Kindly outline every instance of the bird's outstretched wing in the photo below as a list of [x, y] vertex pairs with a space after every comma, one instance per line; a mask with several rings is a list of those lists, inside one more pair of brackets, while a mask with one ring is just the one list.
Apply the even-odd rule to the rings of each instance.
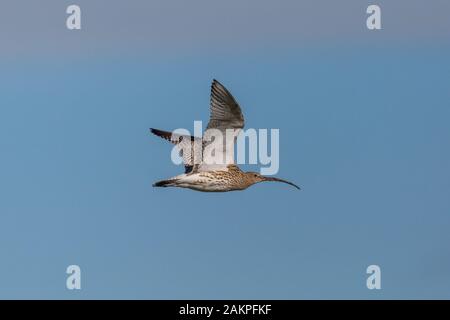
[[[213, 163], [217, 170], [217, 166], [226, 166], [234, 163], [234, 144], [237, 136], [244, 126], [244, 118], [240, 106], [231, 94], [221, 83], [214, 79], [211, 86], [210, 111], [210, 119], [206, 130], [203, 136], [203, 161], [201, 166], [204, 171]], [[222, 140], [217, 138], [217, 134], [221, 134]]]
[[212, 128], [221, 130], [230, 129], [242, 129], [244, 126], [244, 118], [241, 109], [239, 105], [231, 94], [221, 83], [214, 79], [211, 86], [210, 111], [210, 119], [207, 128], [208, 129]]
[[[185, 173], [189, 173], [198, 171], [221, 170], [227, 170], [227, 166], [234, 163], [234, 144], [237, 136], [244, 126], [244, 118], [241, 109], [239, 105], [231, 94], [219, 81], [213, 80], [211, 87], [210, 110], [210, 119], [206, 130], [202, 138], [186, 135], [181, 135], [171, 132], [151, 128], [152, 133], [167, 140], [172, 143], [176, 144], [182, 155], [185, 168]], [[222, 139], [218, 139], [219, 134]]]
[[[189, 173], [193, 170], [195, 162], [201, 162], [196, 159], [201, 159], [201, 147], [202, 139], [193, 136], [183, 135], [157, 129], [151, 128], [150, 131], [154, 134], [176, 145], [182, 156], [185, 169], [185, 173]], [[198, 143], [198, 147], [194, 146]]]

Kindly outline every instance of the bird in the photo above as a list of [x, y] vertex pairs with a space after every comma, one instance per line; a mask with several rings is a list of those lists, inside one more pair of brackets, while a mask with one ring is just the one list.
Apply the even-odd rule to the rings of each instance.
[[[171, 178], [155, 182], [152, 187], [180, 187], [205, 192], [223, 192], [244, 190], [256, 183], [270, 181], [281, 182], [292, 186], [300, 190], [299, 186], [289, 181], [271, 176], [264, 176], [256, 172], [243, 172], [234, 162], [234, 144], [239, 133], [244, 127], [244, 118], [240, 106], [230, 92], [217, 80], [213, 79], [211, 86], [210, 105], [210, 120], [202, 137], [197, 137], [151, 128], [150, 132], [176, 145], [179, 149], [182, 156], [185, 169], [184, 173]], [[235, 136], [217, 148], [216, 153], [222, 153], [226, 160], [219, 164], [208, 161], [209, 155], [205, 152], [208, 146], [215, 147], [216, 140], [210, 139], [210, 132], [218, 131], [225, 136], [225, 131], [230, 129], [235, 130]]]

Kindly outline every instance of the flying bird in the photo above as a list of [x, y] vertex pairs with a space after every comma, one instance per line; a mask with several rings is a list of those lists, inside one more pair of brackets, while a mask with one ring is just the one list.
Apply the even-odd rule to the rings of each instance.
[[[159, 181], [153, 184], [154, 187], [181, 187], [206, 192], [223, 192], [239, 190], [243, 190], [256, 183], [267, 181], [283, 182], [299, 189], [298, 185], [283, 179], [262, 175], [256, 172], [243, 172], [234, 162], [234, 145], [237, 134], [244, 128], [244, 118], [240, 106], [228, 90], [217, 80], [213, 80], [211, 87], [210, 108], [210, 119], [206, 130], [202, 138], [151, 128], [150, 131], [154, 134], [169, 141], [177, 146], [181, 152], [185, 169], [184, 173], [168, 179]], [[226, 136], [226, 129], [233, 129], [236, 134], [232, 139], [228, 139], [218, 146], [218, 141], [211, 139], [211, 132], [217, 130]], [[215, 148], [215, 156], [223, 156], [225, 160], [218, 164], [211, 164], [210, 156], [206, 151], [207, 146]]]

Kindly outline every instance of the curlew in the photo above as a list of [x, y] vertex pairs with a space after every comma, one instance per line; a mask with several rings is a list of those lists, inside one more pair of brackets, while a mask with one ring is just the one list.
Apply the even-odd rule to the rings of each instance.
[[[244, 118], [241, 109], [239, 105], [231, 94], [223, 85], [214, 79], [211, 86], [210, 111], [210, 119], [207, 128], [202, 138], [184, 135], [151, 128], [152, 133], [173, 143], [181, 150], [185, 171], [183, 174], [164, 180], [159, 181], [153, 184], [154, 187], [177, 187], [193, 189], [193, 190], [207, 192], [222, 192], [238, 190], [243, 190], [256, 183], [267, 181], [273, 181], [286, 183], [298, 189], [301, 189], [293, 183], [283, 179], [268, 176], [264, 176], [255, 172], [245, 172], [240, 170], [238, 166], [234, 164], [234, 145], [238, 132], [244, 128]], [[205, 154], [205, 148], [209, 145], [213, 144], [217, 141], [212, 139], [210, 132], [217, 130], [225, 135], [225, 131], [230, 129], [234, 130], [236, 134], [231, 140], [231, 142], [227, 140], [215, 149], [215, 153], [221, 153], [224, 157], [223, 163], [213, 163], [207, 159], [211, 155]]]

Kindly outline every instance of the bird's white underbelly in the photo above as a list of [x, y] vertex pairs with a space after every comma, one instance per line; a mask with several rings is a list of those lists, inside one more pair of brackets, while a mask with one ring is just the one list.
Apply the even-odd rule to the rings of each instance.
[[200, 174], [191, 174], [189, 175], [185, 175], [181, 176], [177, 179], [176, 186], [180, 187], [187, 188], [199, 191], [212, 192], [216, 192], [231, 191], [232, 189], [230, 186], [222, 181], [218, 181], [204, 176]]

